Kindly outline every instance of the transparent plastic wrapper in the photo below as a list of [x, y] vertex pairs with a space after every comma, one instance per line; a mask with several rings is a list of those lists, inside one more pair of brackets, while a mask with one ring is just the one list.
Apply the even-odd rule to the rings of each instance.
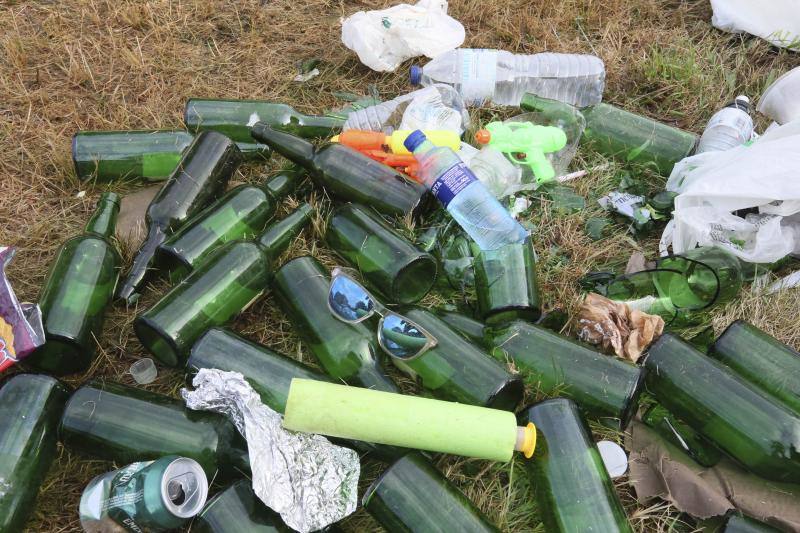
[[442, 84], [435, 84], [428, 87], [414, 91], [385, 102], [351, 112], [343, 126], [343, 130], [357, 129], [390, 133], [397, 129], [410, 130], [450, 130], [462, 133], [470, 126], [470, 117], [462, 98], [452, 87]]
[[303, 533], [317, 530], [342, 519], [355, 511], [357, 504], [357, 487], [360, 471], [358, 454], [352, 450], [331, 444], [326, 438], [317, 435], [297, 434], [282, 429], [282, 416], [264, 405], [257, 394], [240, 373], [201, 368], [193, 380], [194, 391], [183, 389], [181, 393], [189, 409], [218, 412], [228, 417], [247, 440], [254, 492], [268, 506], [279, 513], [288, 526]]
[[747, 263], [773, 263], [790, 254], [800, 252], [800, 180], [796, 179], [800, 171], [800, 153], [796, 148], [800, 142], [800, 121], [794, 121], [770, 130], [748, 146], [741, 146], [720, 152], [708, 152], [687, 158], [675, 165], [666, 186], [667, 190], [678, 193], [673, 214], [674, 225], [667, 228], [662, 236], [662, 246], [672, 246], [673, 253], [681, 253], [698, 245], [722, 247]]
[[5, 269], [13, 258], [15, 252], [15, 248], [2, 246], [0, 250], [0, 373], [28, 355], [45, 342], [41, 313], [38, 305], [19, 302], [6, 276]]
[[459, 47], [465, 39], [465, 30], [462, 24], [447, 14], [448, 4], [446, 0], [420, 0], [416, 5], [400, 4], [384, 10], [360, 11], [342, 20], [342, 41], [345, 46], [355, 52], [363, 64], [376, 71], [394, 71], [400, 64], [408, 59], [422, 55], [432, 58]]
[[754, 2], [750, 0], [711, 0], [711, 5], [713, 10], [712, 25], [721, 30], [733, 33], [748, 33], [766, 40], [775, 46], [795, 51], [800, 50], [800, 11], [796, 0], [771, 0], [767, 2]]

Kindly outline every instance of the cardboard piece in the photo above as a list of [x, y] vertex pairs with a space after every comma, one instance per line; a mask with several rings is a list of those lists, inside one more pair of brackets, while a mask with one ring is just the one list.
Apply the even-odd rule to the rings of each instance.
[[700, 519], [723, 515], [730, 509], [736, 509], [783, 531], [800, 533], [800, 486], [764, 480], [748, 472], [729, 459], [724, 458], [712, 468], [705, 468], [696, 463], [685, 453], [666, 441], [650, 428], [638, 421], [633, 421], [626, 436], [626, 447], [630, 452], [630, 479], [639, 501], [645, 503], [654, 498], [661, 498], [674, 504], [677, 509]]

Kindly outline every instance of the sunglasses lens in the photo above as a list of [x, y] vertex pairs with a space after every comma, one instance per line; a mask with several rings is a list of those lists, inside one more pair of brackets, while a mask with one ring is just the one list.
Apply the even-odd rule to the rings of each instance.
[[384, 317], [379, 334], [381, 338], [381, 344], [388, 353], [392, 356], [399, 359], [408, 359], [417, 355], [424, 349], [428, 342], [428, 339], [418, 326], [404, 317], [397, 315], [393, 313], [389, 313]]
[[357, 321], [373, 313], [374, 309], [374, 305], [367, 291], [357, 283], [345, 276], [338, 275], [334, 278], [331, 284], [329, 295], [329, 305], [333, 312], [340, 318], [346, 321]]

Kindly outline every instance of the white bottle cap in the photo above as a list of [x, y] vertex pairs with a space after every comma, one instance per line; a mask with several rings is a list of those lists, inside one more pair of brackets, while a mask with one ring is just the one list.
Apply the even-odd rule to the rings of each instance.
[[616, 478], [625, 474], [628, 468], [628, 459], [624, 449], [614, 442], [605, 440], [596, 443], [606, 468], [611, 478]]
[[157, 369], [152, 359], [148, 358], [143, 358], [133, 363], [130, 368], [129, 372], [137, 383], [142, 385], [151, 383], [157, 378]]

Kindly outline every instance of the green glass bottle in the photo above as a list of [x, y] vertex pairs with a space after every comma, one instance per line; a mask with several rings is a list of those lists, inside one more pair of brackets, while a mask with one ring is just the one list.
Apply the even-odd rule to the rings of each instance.
[[367, 490], [362, 499], [362, 506], [390, 533], [447, 533], [451, 532], [490, 533], [499, 532], [465, 495], [454, 486], [427, 460], [417, 452], [412, 452], [393, 463]]
[[468, 340], [477, 345], [483, 347], [489, 347], [484, 337], [484, 332], [486, 327], [484, 323], [461, 313], [439, 309], [434, 309], [435, 314], [445, 323]]
[[[192, 348], [187, 363], [190, 378], [200, 368], [213, 368], [241, 373], [259, 395], [263, 403], [278, 413], [284, 413], [291, 380], [295, 378], [331, 382], [331, 378], [287, 356], [275, 352], [264, 346], [248, 340], [224, 328], [212, 328], [202, 335]], [[339, 441], [342, 445], [350, 447], [383, 461], [392, 461], [409, 450], [359, 441]]]
[[524, 242], [506, 245], [494, 250], [476, 250], [474, 265], [475, 283], [479, 312], [488, 326], [505, 323], [518, 319], [532, 321], [538, 320], [540, 313], [540, 303], [536, 272], [536, 256], [533, 245], [532, 239], [529, 235]]
[[180, 283], [174, 287], [152, 307], [137, 317], [134, 323], [134, 329], [140, 341], [159, 361], [168, 366], [183, 366], [193, 343], [210, 327], [223, 325], [243, 311], [264, 293], [273, 277], [273, 263], [310, 220], [313, 210], [309, 204], [303, 204], [285, 218], [273, 224], [255, 241], [235, 241], [224, 246], [214, 253]]
[[[600, 153], [638, 164], [649, 166], [662, 175], [669, 176], [675, 163], [692, 154], [699, 140], [699, 136], [640, 115], [629, 112], [606, 103], [601, 103], [580, 110], [586, 125], [580, 142], [587, 144]], [[529, 93], [523, 97], [520, 107], [527, 111], [548, 112], [567, 105], [559, 102], [542, 98]]]
[[203, 509], [192, 522], [191, 532], [196, 533], [291, 533], [295, 531], [285, 525], [280, 516], [261, 502], [252, 490], [251, 483], [246, 480], [240, 480], [235, 483], [209, 500]]
[[661, 405], [654, 404], [642, 415], [642, 421], [657, 432], [669, 442], [685, 452], [701, 466], [711, 467], [718, 463], [721, 457], [721, 452], [684, 423], [679, 420]]
[[356, 268], [369, 287], [392, 302], [407, 304], [417, 302], [427, 294], [435, 282], [437, 271], [437, 264], [433, 256], [420, 250], [409, 241], [400, 235], [378, 216], [365, 207], [348, 203], [335, 209], [329, 218], [325, 239], [330, 248]]
[[535, 390], [548, 395], [561, 395], [574, 400], [586, 417], [618, 419], [615, 423], [620, 429], [624, 429], [636, 411], [644, 377], [641, 368], [600, 353], [580, 343], [539, 326], [520, 321], [516, 321], [503, 328], [487, 330], [487, 338], [495, 348], [491, 353], [502, 361], [512, 360], [525, 379]]
[[247, 240], [253, 239], [263, 230], [276, 211], [278, 202], [282, 196], [291, 192], [302, 177], [302, 171], [298, 169], [287, 169], [269, 178], [261, 186], [246, 184], [235, 187], [218, 200], [190, 219], [161, 245], [156, 252], [155, 263], [160, 270], [169, 273], [170, 282], [176, 283], [201, 264], [214, 251], [227, 242], [240, 239]]
[[96, 210], [86, 226], [84, 234], [72, 238], [63, 245], [51, 267], [39, 299], [46, 338], [46, 342], [25, 359], [26, 364], [53, 374], [62, 375], [78, 372], [87, 369], [94, 360], [96, 341], [102, 330], [106, 310], [112, 299], [118, 279], [121, 262], [120, 256], [110, 240], [114, 233], [120, 204], [118, 194], [105, 192], [100, 199]]
[[[72, 155], [77, 177], [81, 180], [91, 180], [102, 183], [120, 180], [133, 180], [142, 178], [149, 181], [159, 181], [167, 179], [175, 170], [185, 151], [194, 139], [194, 135], [183, 130], [136, 130], [132, 131], [79, 131], [72, 138]], [[237, 144], [245, 160], [266, 160], [271, 152], [265, 145], [256, 143], [250, 139]]]
[[795, 483], [800, 482], [800, 417], [761, 392], [721, 364], [700, 352], [677, 336], [666, 332], [649, 349], [645, 360], [647, 389], [667, 409], [708, 440], [756, 474], [767, 479]]
[[32, 374], [17, 374], [5, 380], [0, 390], [0, 404], [4, 412], [0, 419], [0, 531], [8, 533], [22, 531], [27, 519], [32, 512], [38, 491], [57, 452], [57, 426], [69, 394], [66, 387], [57, 380], [49, 376]]
[[407, 176], [347, 146], [337, 143], [329, 143], [317, 148], [309, 142], [293, 135], [272, 129], [264, 123], [256, 123], [252, 129], [253, 137], [269, 146], [276, 152], [307, 169], [315, 182], [333, 196], [342, 201], [350, 201], [369, 206], [382, 214], [404, 216], [417, 211], [427, 191], [424, 185], [413, 181]]
[[148, 235], [136, 255], [127, 277], [117, 292], [117, 297], [131, 304], [138, 298], [138, 292], [150, 267], [156, 250], [170, 235], [182, 226], [187, 220], [215, 198], [223, 194], [229, 180], [241, 161], [240, 153], [234, 142], [217, 132], [203, 132], [196, 137], [191, 146], [187, 149], [178, 165], [148, 206], [146, 216]]
[[537, 431], [536, 450], [532, 458], [525, 463], [538, 504], [537, 509], [548, 533], [563, 532], [600, 533], [633, 532], [592, 435], [573, 401], [563, 398], [554, 398], [536, 404], [522, 411], [518, 418], [520, 425], [535, 424]]
[[275, 128], [305, 138], [330, 137], [342, 129], [345, 119], [327, 116], [313, 116], [301, 114], [287, 104], [256, 100], [237, 100], [192, 98], [188, 100], [185, 108], [184, 121], [188, 129], [193, 132], [208, 130], [214, 130], [224, 134], [238, 142], [254, 142], [249, 128], [258, 121]]
[[719, 337], [709, 350], [709, 355], [722, 363], [753, 385], [785, 405], [796, 413], [800, 413], [800, 354], [771, 336], [747, 322], [737, 320], [730, 325]]
[[301, 339], [331, 378], [353, 385], [390, 392], [399, 392], [396, 386], [385, 373], [381, 365], [381, 351], [378, 345], [376, 331], [363, 324], [348, 324], [336, 318], [330, 311], [327, 303], [330, 286], [330, 278], [314, 258], [306, 256], [290, 260], [277, 271], [274, 283], [276, 295]]
[[438, 399], [505, 410], [513, 411], [523, 396], [524, 388], [522, 378], [511, 374], [485, 351], [465, 339], [434, 314], [421, 308], [403, 308], [399, 313], [421, 326], [437, 340], [437, 344], [417, 357], [406, 360], [391, 358], [394, 365], [410, 376], [420, 378], [422, 387]]
[[779, 533], [779, 530], [772, 527], [751, 517], [740, 515], [735, 512], [730, 512], [726, 518], [720, 533]]
[[60, 441], [69, 448], [93, 456], [123, 464], [157, 459], [167, 455], [177, 455], [197, 460], [211, 480], [218, 469], [227, 477], [249, 472], [249, 460], [245, 441], [231, 423], [220, 414], [188, 410], [181, 400], [116, 383], [94, 379], [74, 392], [67, 404], [59, 426]]

